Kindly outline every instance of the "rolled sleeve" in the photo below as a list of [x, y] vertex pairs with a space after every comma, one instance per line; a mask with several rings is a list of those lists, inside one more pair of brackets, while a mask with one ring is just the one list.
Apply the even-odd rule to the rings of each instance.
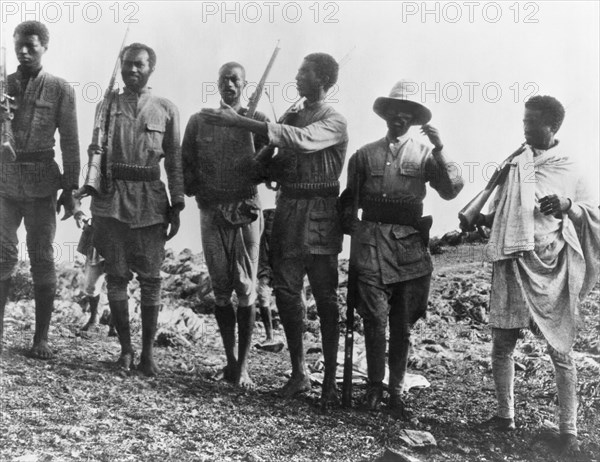
[[345, 118], [339, 114], [335, 113], [325, 119], [320, 120], [304, 127], [296, 127], [283, 124], [267, 123], [268, 133], [270, 144], [282, 148], [290, 148], [299, 153], [310, 153], [322, 150], [328, 147], [339, 144], [347, 140], [347, 124]]
[[464, 182], [460, 173], [460, 169], [456, 163], [448, 160], [445, 155], [445, 151], [442, 151], [438, 161], [434, 156], [432, 152], [428, 153], [425, 163], [426, 179], [435, 190], [439, 193], [440, 197], [446, 200], [454, 199], [464, 187]]

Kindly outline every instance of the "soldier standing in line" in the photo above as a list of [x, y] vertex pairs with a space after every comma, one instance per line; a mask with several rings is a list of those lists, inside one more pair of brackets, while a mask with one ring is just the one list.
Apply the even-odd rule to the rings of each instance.
[[[72, 192], [78, 188], [80, 169], [79, 145], [74, 91], [65, 80], [45, 72], [42, 67], [42, 57], [48, 48], [49, 32], [45, 25], [36, 21], [26, 21], [16, 27], [14, 33], [14, 45], [19, 65], [15, 74], [8, 75], [6, 93], [13, 98], [16, 108], [11, 124], [14, 140], [3, 140], [0, 164], [0, 352], [2, 347], [3, 319], [12, 273], [18, 261], [18, 245], [17, 230], [23, 220], [27, 235], [26, 239], [34, 288], [35, 310], [35, 331], [30, 355], [43, 360], [54, 356], [48, 345], [48, 331], [53, 310], [57, 280], [55, 268], [53, 247], [56, 230], [56, 214], [63, 205], [66, 217], [71, 216], [73, 207]], [[54, 159], [55, 133], [59, 130], [63, 169], [62, 175]], [[4, 121], [10, 115], [2, 110], [1, 115]], [[12, 144], [12, 151], [4, 145], [5, 141]], [[62, 192], [57, 201], [56, 194], [60, 188]]]

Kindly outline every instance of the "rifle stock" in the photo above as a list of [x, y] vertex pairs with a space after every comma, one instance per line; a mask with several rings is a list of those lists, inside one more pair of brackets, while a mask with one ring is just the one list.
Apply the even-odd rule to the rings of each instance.
[[14, 118], [13, 108], [14, 110], [14, 99], [8, 95], [7, 84], [6, 53], [6, 48], [1, 46], [0, 53], [1, 54], [0, 61], [0, 102], [2, 114], [0, 131], [1, 147], [0, 155], [8, 157], [8, 161], [16, 161], [16, 153], [14, 147], [14, 135], [12, 129], [12, 121]]
[[96, 113], [92, 138], [92, 145], [101, 149], [89, 153], [89, 160], [84, 185], [78, 191], [78, 196], [81, 197], [92, 194], [99, 194], [102, 190], [103, 166], [105, 166], [108, 147], [108, 130], [111, 106], [113, 98], [117, 96], [118, 91], [114, 90], [116, 76], [121, 66], [121, 55], [124, 48], [129, 30], [129, 26], [125, 33], [109, 83], [99, 107]]
[[466, 205], [462, 208], [458, 214], [461, 229], [466, 230], [473, 228], [480, 213], [497, 186], [504, 183], [510, 167], [509, 163], [517, 156], [521, 154], [526, 148], [528, 144], [524, 143], [506, 159], [502, 163], [494, 173], [483, 190], [479, 193]]

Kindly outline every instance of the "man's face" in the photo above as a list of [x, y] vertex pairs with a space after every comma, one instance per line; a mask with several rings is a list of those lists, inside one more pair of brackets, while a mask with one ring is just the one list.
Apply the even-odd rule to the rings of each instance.
[[20, 65], [27, 70], [34, 71], [40, 68], [42, 57], [47, 48], [41, 44], [38, 35], [28, 35], [16, 34], [14, 38], [15, 51]]
[[149, 56], [147, 50], [128, 50], [123, 57], [121, 67], [121, 75], [126, 87], [136, 92], [142, 89], [146, 86], [150, 76], [154, 69], [150, 67]]
[[548, 123], [544, 121], [543, 112], [540, 110], [526, 108], [523, 123], [525, 140], [532, 147], [543, 149], [549, 148], [553, 139], [554, 133]]
[[405, 135], [410, 127], [413, 119], [413, 116], [409, 113], [405, 112], [400, 108], [389, 105], [385, 112], [385, 118], [390, 136], [396, 138]]
[[315, 69], [316, 65], [314, 62], [304, 60], [296, 76], [297, 89], [300, 96], [309, 99], [312, 97], [317, 96], [325, 83], [317, 74]]
[[218, 86], [222, 101], [231, 106], [236, 106], [240, 100], [242, 92], [246, 84], [244, 73], [242, 69], [238, 67], [231, 67], [227, 68], [224, 68], [219, 75]]

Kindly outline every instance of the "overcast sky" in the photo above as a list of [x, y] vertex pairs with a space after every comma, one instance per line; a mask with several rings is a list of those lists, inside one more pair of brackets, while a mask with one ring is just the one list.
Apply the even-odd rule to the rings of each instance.
[[[288, 2], [284, 1], [246, 2], [20, 2], [2, 1], [2, 44], [8, 48], [8, 70], [13, 72], [17, 64], [12, 47], [13, 28], [22, 20], [37, 19], [47, 24], [52, 38], [43, 62], [46, 70], [75, 84], [82, 155], [91, 139], [94, 109], [108, 83], [127, 24], [131, 25], [128, 42], [143, 42], [153, 47], [158, 55], [157, 68], [149, 83], [156, 94], [174, 101], [180, 112], [182, 133], [191, 115], [202, 108], [218, 106], [215, 81], [220, 64], [234, 60], [246, 66], [248, 82], [258, 82], [278, 39], [282, 47], [268, 80], [271, 101], [264, 95], [259, 108], [273, 120], [273, 107], [278, 117], [297, 97], [293, 78], [304, 56], [313, 52], [327, 52], [339, 59], [351, 52], [328, 99], [347, 118], [350, 139], [347, 160], [360, 146], [385, 136], [385, 122], [372, 112], [374, 98], [387, 95], [395, 82], [403, 78], [415, 82], [416, 96], [434, 112], [431, 124], [439, 129], [448, 154], [461, 170], [467, 184], [461, 194], [450, 203], [442, 200], [429, 188], [424, 209], [434, 216], [433, 235], [457, 228], [457, 213], [484, 185], [494, 162], [500, 162], [523, 142], [522, 119], [524, 100], [536, 93], [556, 96], [566, 107], [566, 119], [558, 135], [565, 151], [583, 163], [594, 186], [598, 188], [599, 121], [599, 3], [594, 1], [508, 2]], [[177, 251], [187, 247], [200, 251], [199, 218], [195, 200], [187, 198], [180, 234], [167, 244]], [[58, 259], [69, 258], [68, 243], [77, 241], [79, 233], [72, 221], [60, 223], [56, 241], [63, 250]], [[273, 196], [262, 190], [264, 206], [273, 206]], [[410, 129], [415, 137], [421, 138], [417, 128]]]

